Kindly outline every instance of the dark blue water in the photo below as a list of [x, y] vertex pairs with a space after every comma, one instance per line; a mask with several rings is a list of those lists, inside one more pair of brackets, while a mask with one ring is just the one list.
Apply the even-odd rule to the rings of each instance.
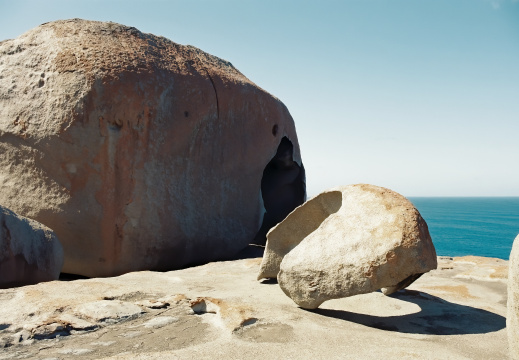
[[473, 198], [437, 197], [433, 198], [419, 197], [408, 198], [416, 207], [426, 221], [438, 255], [453, 256], [475, 255], [480, 256], [494, 257], [508, 260], [514, 239], [519, 233], [519, 197], [501, 197]]

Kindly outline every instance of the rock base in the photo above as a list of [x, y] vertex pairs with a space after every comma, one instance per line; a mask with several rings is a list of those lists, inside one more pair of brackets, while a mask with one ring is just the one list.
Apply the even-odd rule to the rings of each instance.
[[389, 296], [376, 292], [325, 302], [320, 309], [309, 311], [298, 308], [273, 281], [258, 282], [256, 278], [261, 259], [251, 259], [214, 263], [198, 267], [164, 273], [136, 272], [113, 278], [52, 282], [14, 289], [0, 290], [0, 337], [1, 341], [0, 358], [113, 359], [241, 359], [245, 355], [251, 359], [279, 358], [374, 359], [504, 359], [508, 357], [507, 337], [505, 329], [507, 261], [475, 257], [455, 258], [438, 257], [438, 269], [423, 275], [408, 288]]

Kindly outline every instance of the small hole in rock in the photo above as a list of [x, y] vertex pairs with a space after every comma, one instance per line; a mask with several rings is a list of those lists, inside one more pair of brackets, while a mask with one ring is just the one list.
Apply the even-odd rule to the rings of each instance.
[[272, 129], [272, 133], [275, 137], [277, 135], [278, 131], [278, 126], [279, 125], [275, 124]]
[[184, 114], [185, 117], [188, 117], [189, 116], [189, 112], [187, 111], [185, 111]]

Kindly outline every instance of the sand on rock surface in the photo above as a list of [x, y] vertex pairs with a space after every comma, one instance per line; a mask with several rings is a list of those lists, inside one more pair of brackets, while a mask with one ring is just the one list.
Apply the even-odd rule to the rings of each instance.
[[424, 275], [409, 287], [390, 296], [377, 292], [328, 301], [321, 308], [311, 311], [301, 309], [286, 296], [275, 281], [258, 282], [256, 278], [261, 258], [211, 263], [203, 266], [168, 272], [135, 272], [111, 278], [51, 282], [0, 291], [0, 359], [26, 358], [31, 359], [233, 359], [307, 359], [508, 359], [508, 348], [505, 324], [506, 306], [506, 269], [509, 263], [503, 260], [469, 257], [465, 258], [438, 257], [438, 269]]

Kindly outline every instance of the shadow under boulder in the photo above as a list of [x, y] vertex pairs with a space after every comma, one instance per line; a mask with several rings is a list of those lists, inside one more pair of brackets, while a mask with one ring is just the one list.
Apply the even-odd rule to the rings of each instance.
[[401, 316], [379, 316], [356, 313], [350, 311], [324, 308], [312, 310], [316, 314], [343, 320], [382, 330], [413, 334], [438, 335], [452, 335], [483, 334], [498, 331], [505, 327], [505, 317], [489, 311], [451, 302], [426, 293], [413, 290], [404, 290], [391, 296], [402, 301], [413, 303], [419, 306], [421, 310], [415, 313]]

